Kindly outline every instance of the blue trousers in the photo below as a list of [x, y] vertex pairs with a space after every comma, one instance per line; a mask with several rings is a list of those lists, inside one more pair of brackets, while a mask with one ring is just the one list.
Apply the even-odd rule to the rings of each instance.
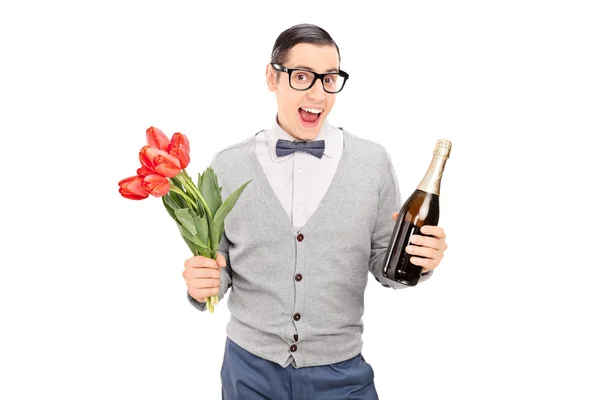
[[295, 368], [290, 364], [287, 368], [283, 368], [278, 364], [254, 355], [227, 338], [221, 371], [222, 389], [222, 400], [379, 400], [374, 383], [374, 372], [372, 368], [360, 354], [348, 360], [328, 365], [299, 368]]

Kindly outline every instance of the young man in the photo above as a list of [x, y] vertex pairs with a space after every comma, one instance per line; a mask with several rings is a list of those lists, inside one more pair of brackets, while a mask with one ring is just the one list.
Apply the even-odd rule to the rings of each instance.
[[[266, 67], [266, 81], [277, 100], [277, 115], [271, 127], [217, 153], [212, 164], [222, 186], [224, 198], [248, 180], [252, 180], [225, 221], [225, 230], [217, 261], [197, 256], [186, 260], [183, 275], [187, 284], [189, 301], [202, 312], [206, 310], [205, 298], [217, 294], [220, 300], [231, 287], [227, 305], [231, 313], [221, 374], [223, 399], [377, 399], [373, 370], [361, 355], [365, 287], [370, 273], [385, 287], [399, 289], [405, 287], [382, 276], [384, 257], [401, 204], [393, 167], [387, 151], [380, 145], [329, 124], [326, 119], [349, 76], [340, 69], [339, 49], [327, 32], [317, 26], [304, 24], [284, 30], [275, 42], [270, 63]], [[447, 249], [443, 228], [431, 226], [426, 232], [434, 237], [416, 237], [418, 247], [409, 249], [415, 263], [423, 266], [426, 273], [420, 281], [428, 280]]]

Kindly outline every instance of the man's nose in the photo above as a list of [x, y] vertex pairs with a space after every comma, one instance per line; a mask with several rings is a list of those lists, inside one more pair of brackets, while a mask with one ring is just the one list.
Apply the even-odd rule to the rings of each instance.
[[325, 98], [325, 93], [322, 80], [321, 79], [317, 79], [314, 84], [309, 91], [309, 97], [313, 100], [323, 101]]

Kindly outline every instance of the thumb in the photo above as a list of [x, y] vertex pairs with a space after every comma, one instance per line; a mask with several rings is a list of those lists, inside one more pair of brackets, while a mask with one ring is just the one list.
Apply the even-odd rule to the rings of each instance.
[[225, 267], [226, 265], [226, 260], [224, 256], [220, 253], [217, 253], [216, 261], [218, 266], [221, 267]]

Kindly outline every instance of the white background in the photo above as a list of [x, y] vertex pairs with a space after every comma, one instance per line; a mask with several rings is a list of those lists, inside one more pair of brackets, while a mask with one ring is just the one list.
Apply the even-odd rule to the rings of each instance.
[[426, 171], [436, 139], [445, 137], [454, 143], [442, 184], [440, 225], [447, 231], [449, 248], [433, 279], [416, 288], [398, 291], [383, 288], [371, 277], [367, 290], [363, 355], [374, 369], [380, 399], [599, 399], [600, 356], [598, 318], [598, 153], [600, 149], [600, 16], [593, 1], [442, 1], [396, 2], [395, 8], [375, 0], [355, 6], [345, 1], [299, 2], [289, 1], [204, 4], [200, 2], [4, 2], [0, 8], [0, 130], [2, 137], [0, 316], [0, 399], [220, 399], [220, 370], [229, 314], [224, 300], [213, 314], [199, 312], [188, 304], [181, 272], [189, 251], [157, 198], [136, 203], [119, 197], [117, 181], [135, 173], [147, 126], [154, 125], [170, 135], [179, 130], [190, 137], [192, 162], [187, 171], [202, 172], [216, 151], [270, 126], [276, 109], [274, 95], [267, 90], [264, 74], [273, 43], [281, 31], [297, 23], [312, 22], [328, 30], [341, 48], [342, 66], [351, 76], [330, 117], [332, 123], [387, 146], [393, 158], [403, 199], [407, 199]]

